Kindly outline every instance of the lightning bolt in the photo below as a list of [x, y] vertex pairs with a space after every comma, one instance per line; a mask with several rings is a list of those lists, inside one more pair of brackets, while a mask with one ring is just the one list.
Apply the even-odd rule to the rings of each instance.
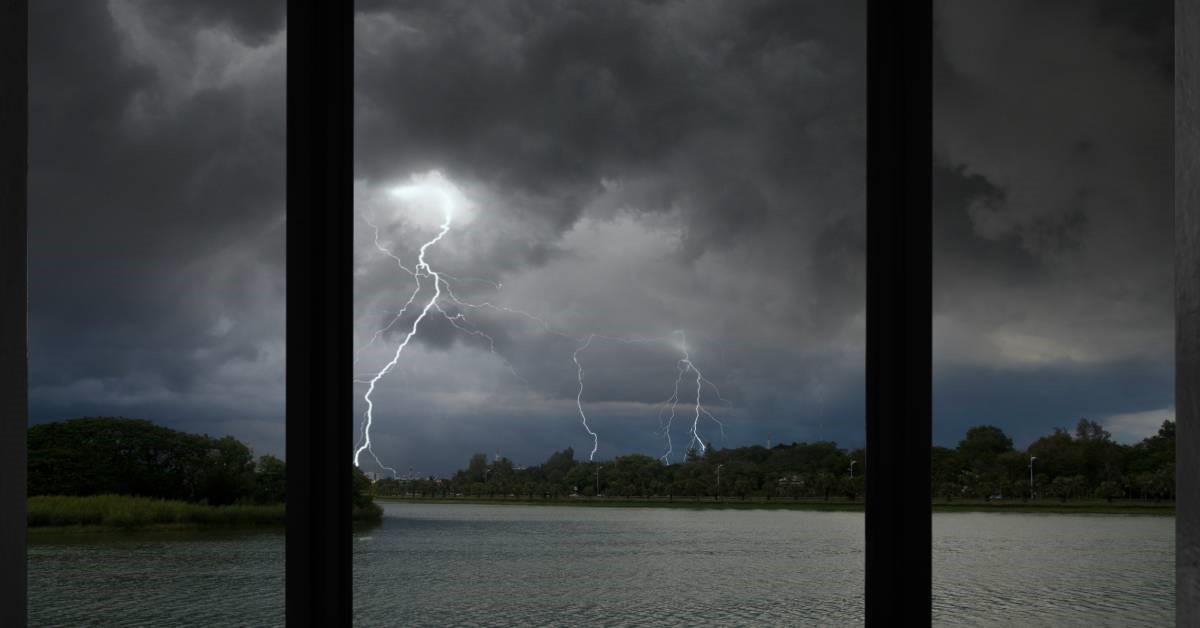
[[[442, 194], [444, 220], [436, 236], [422, 245], [419, 250], [418, 263], [411, 273], [416, 282], [416, 286], [408, 300], [389, 327], [404, 314], [414, 302], [421, 291], [421, 280], [423, 276], [433, 278], [434, 295], [424, 304], [419, 315], [414, 319], [410, 329], [396, 348], [391, 360], [370, 379], [364, 397], [366, 409], [362, 425], [362, 442], [354, 452], [354, 464], [359, 467], [360, 455], [367, 450], [378, 464], [396, 476], [396, 470], [383, 464], [374, 453], [370, 436], [370, 429], [373, 423], [373, 415], [374, 405], [372, 395], [379, 381], [396, 366], [402, 353], [417, 332], [421, 323], [436, 304], [441, 294], [442, 280], [425, 259], [428, 249], [439, 242], [449, 232], [452, 221], [451, 201]], [[397, 262], [404, 268], [403, 264], [396, 258]]]
[[578, 382], [579, 386], [576, 399], [577, 406], [581, 421], [584, 428], [592, 439], [593, 443], [592, 449], [589, 455], [589, 460], [593, 460], [598, 449], [598, 436], [589, 426], [587, 422], [587, 417], [582, 404], [582, 399], [584, 388], [584, 370], [579, 360], [579, 354], [587, 349], [596, 335], [589, 334], [585, 342], [574, 351], [573, 360], [577, 368]]
[[[667, 444], [666, 452], [659, 459], [669, 464], [673, 449], [671, 431], [681, 398], [680, 391], [684, 376], [692, 372], [695, 376], [695, 396], [692, 408], [693, 419], [688, 433], [691, 437], [688, 444], [688, 450], [698, 449], [702, 455], [707, 448], [700, 435], [699, 428], [701, 417], [706, 418], [717, 424], [723, 437], [725, 436], [723, 422], [716, 418], [707, 408], [703, 402], [703, 392], [706, 386], [711, 388], [716, 398], [729, 405], [729, 401], [722, 396], [718, 387], [708, 379], [692, 361], [685, 332], [678, 329], [675, 333], [679, 340], [678, 345], [682, 355], [676, 364], [676, 375], [672, 395], [659, 405], [663, 407], [659, 412], [659, 419]], [[663, 419], [663, 413], [667, 413], [666, 420]]]
[[669, 408], [670, 412], [665, 421], [663, 421], [662, 415], [666, 410], [665, 406], [659, 413], [660, 426], [666, 439], [667, 447], [666, 451], [660, 458], [663, 462], [669, 464], [671, 456], [673, 452], [673, 445], [671, 437], [671, 430], [676, 413], [679, 400], [679, 388], [686, 370], [682, 365], [677, 365], [677, 376], [675, 380], [673, 392], [671, 396], [663, 403]]
[[678, 396], [679, 379], [689, 371], [695, 374], [696, 393], [694, 407], [694, 416], [690, 432], [692, 437], [689, 443], [689, 449], [695, 448], [697, 444], [702, 455], [706, 450], [706, 446], [700, 437], [699, 430], [700, 419], [702, 415], [718, 424], [724, 438], [724, 424], [709, 412], [702, 403], [702, 393], [705, 385], [711, 386], [715, 391], [718, 398], [723, 399], [720, 395], [719, 389], [707, 379], [691, 359], [687, 344], [686, 334], [682, 331], [677, 331], [680, 338], [680, 346], [684, 356], [679, 360], [680, 374], [676, 382], [676, 400]]
[[[676, 377], [672, 394], [659, 414], [659, 421], [667, 442], [667, 450], [659, 459], [669, 464], [673, 451], [671, 432], [681, 398], [681, 389], [685, 376], [694, 375], [695, 393], [690, 430], [689, 450], [707, 451], [699, 430], [702, 417], [715, 422], [724, 436], [724, 424], [711, 413], [703, 403], [704, 387], [711, 388], [716, 398], [727, 404], [720, 391], [693, 362], [683, 330], [661, 337], [621, 337], [595, 333], [577, 336], [556, 328], [543, 318], [523, 309], [509, 307], [489, 301], [473, 302], [462, 299], [453, 290], [451, 282], [480, 282], [501, 290], [503, 284], [484, 279], [459, 278], [442, 271], [435, 271], [426, 255], [449, 234], [453, 223], [453, 202], [445, 190], [438, 190], [442, 208], [442, 221], [436, 234], [419, 247], [416, 265], [410, 267], [381, 240], [379, 227], [364, 216], [364, 222], [373, 230], [373, 242], [376, 250], [396, 263], [397, 268], [413, 279], [414, 287], [405, 302], [383, 327], [376, 330], [368, 342], [356, 350], [354, 363], [358, 363], [360, 354], [375, 344], [405, 318], [414, 306], [420, 309], [386, 364], [367, 379], [353, 380], [368, 385], [363, 397], [366, 407], [360, 426], [360, 436], [354, 450], [354, 462], [357, 467], [364, 452], [382, 468], [397, 476], [396, 469], [385, 465], [373, 451], [371, 436], [375, 406], [373, 396], [379, 382], [397, 366], [404, 351], [420, 330], [422, 322], [432, 313], [440, 316], [456, 329], [486, 342], [490, 352], [501, 360], [512, 374], [528, 386], [528, 382], [503, 355], [497, 352], [494, 338], [470, 323], [464, 311], [485, 310], [522, 317], [535, 323], [547, 333], [573, 341], [577, 345], [571, 357], [576, 367], [578, 384], [576, 406], [582, 426], [593, 442], [588, 460], [593, 460], [599, 448], [599, 437], [589, 424], [584, 406], [585, 372], [580, 357], [596, 339], [628, 344], [667, 342], [680, 350], [681, 357], [676, 362]], [[427, 299], [418, 300], [429, 284], [433, 292]], [[438, 302], [444, 299], [451, 307]], [[669, 415], [663, 420], [668, 407]]]

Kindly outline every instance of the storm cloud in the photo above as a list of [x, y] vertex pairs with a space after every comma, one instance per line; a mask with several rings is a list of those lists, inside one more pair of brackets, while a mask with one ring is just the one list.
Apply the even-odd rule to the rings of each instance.
[[[587, 333], [657, 342], [598, 341], [580, 356], [588, 374], [584, 400], [605, 456], [634, 451], [660, 456], [665, 445], [657, 413], [676, 379], [676, 330], [686, 331], [691, 356], [728, 401], [708, 399], [726, 429], [702, 422], [703, 438], [719, 445], [822, 439], [862, 445], [865, 237], [865, 8], [862, 2], [359, 2], [356, 23], [356, 362], [354, 378], [364, 380], [392, 358], [411, 315], [369, 343], [407, 300], [414, 282], [379, 245], [410, 267], [438, 224], [390, 192], [435, 175], [454, 185], [470, 208], [428, 255], [461, 298], [534, 314], [454, 307], [495, 344], [431, 316], [378, 389], [374, 438], [380, 458], [406, 470], [449, 472], [474, 451], [496, 451], [530, 464], [562, 447], [591, 448], [576, 414], [577, 373], [571, 356]], [[141, 416], [191, 430], [234, 434], [263, 451], [283, 450], [284, 3], [111, 1], [107, 3], [36, 2], [31, 14], [31, 421], [100, 413]], [[1026, 440], [1087, 413], [1128, 437], [1170, 407], [1171, 304], [1170, 89], [1169, 2], [1133, 11], [1116, 3], [940, 4], [935, 72], [935, 332], [937, 439], [954, 442], [968, 425], [990, 421]], [[687, 436], [676, 422], [676, 453]]]
[[239, 3], [192, 8], [199, 3], [113, 3], [38, 2], [31, 6], [30, 293], [31, 414], [34, 421], [97, 413], [148, 417], [186, 429], [237, 434], [261, 449], [280, 448], [282, 432], [284, 57], [286, 39], [280, 10], [266, 16]]
[[[1170, 3], [1059, 2], [951, 3], [939, 4], [935, 72], [935, 244], [934, 297], [936, 430], [944, 438], [985, 417], [1012, 430], [1024, 442], [1046, 431], [1046, 424], [1069, 425], [1082, 416], [1107, 422], [1134, 407], [1149, 414], [1142, 436], [1173, 415], [1172, 56]], [[997, 403], [961, 404], [962, 387], [991, 388]], [[975, 372], [978, 384], [965, 384], [963, 372]], [[1113, 428], [1129, 439], [1127, 424]]]

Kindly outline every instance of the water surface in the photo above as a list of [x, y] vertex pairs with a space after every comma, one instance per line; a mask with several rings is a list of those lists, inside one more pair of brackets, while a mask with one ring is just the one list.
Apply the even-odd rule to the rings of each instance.
[[[382, 524], [355, 533], [355, 625], [370, 626], [851, 626], [862, 624], [863, 514], [765, 510], [710, 510], [388, 503]], [[934, 515], [934, 624], [949, 626], [1169, 626], [1173, 620], [1173, 518], [1152, 516], [966, 513]], [[37, 626], [273, 626], [283, 624], [283, 535], [272, 533], [38, 535], [30, 547], [31, 624]]]

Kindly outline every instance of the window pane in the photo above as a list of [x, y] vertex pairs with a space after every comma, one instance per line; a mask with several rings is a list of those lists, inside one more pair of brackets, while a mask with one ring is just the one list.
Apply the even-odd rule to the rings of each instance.
[[383, 520], [360, 530], [356, 544], [356, 617], [360, 623], [710, 625], [856, 624], [862, 619], [865, 26], [864, 3], [791, 2], [511, 2], [359, 2], [356, 32], [356, 398], [357, 464], [371, 477]]
[[174, 3], [115, 0], [108, 2], [30, 2], [30, 278], [29, 583], [30, 625], [276, 625], [283, 620], [282, 470], [277, 458], [283, 455], [284, 2]]
[[1095, 1], [1068, 3], [939, 3], [936, 22], [934, 216], [935, 449], [933, 462], [935, 621], [945, 624], [1170, 624], [1173, 620], [1174, 482], [1172, 182], [1172, 3], [1163, 1], [1128, 4]]

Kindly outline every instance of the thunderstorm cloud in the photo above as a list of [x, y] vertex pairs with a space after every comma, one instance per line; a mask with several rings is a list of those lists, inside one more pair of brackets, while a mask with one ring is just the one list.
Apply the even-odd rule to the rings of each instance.
[[[685, 330], [691, 355], [725, 397], [705, 399], [726, 428], [702, 421], [702, 437], [720, 446], [821, 439], [862, 446], [865, 303], [865, 3], [739, 1], [501, 2], [358, 1], [356, 23], [355, 214], [355, 380], [365, 381], [393, 356], [410, 316], [380, 335], [413, 290], [413, 280], [381, 247], [411, 268], [439, 218], [393, 194], [397, 187], [437, 176], [461, 195], [455, 226], [428, 254], [460, 298], [533, 314], [455, 307], [492, 341], [431, 316], [378, 388], [374, 444], [381, 458], [404, 470], [447, 473], [474, 451], [498, 451], [528, 465], [565, 446], [591, 447], [576, 412], [577, 374], [571, 355], [586, 333], [657, 339]], [[283, 425], [285, 12], [282, 2], [38, 2], [31, 7], [31, 422], [91, 414], [139, 415], [183, 429], [238, 436], [263, 452], [282, 452]], [[952, 444], [968, 425], [990, 422], [1009, 430], [1019, 445], [1083, 415], [1103, 421], [1121, 438], [1135, 439], [1171, 416], [1171, 3], [939, 3], [935, 71], [935, 438]], [[679, 353], [673, 342], [598, 342], [581, 355], [588, 377], [584, 397], [604, 457], [627, 452], [663, 454], [659, 404], [671, 394]]]

